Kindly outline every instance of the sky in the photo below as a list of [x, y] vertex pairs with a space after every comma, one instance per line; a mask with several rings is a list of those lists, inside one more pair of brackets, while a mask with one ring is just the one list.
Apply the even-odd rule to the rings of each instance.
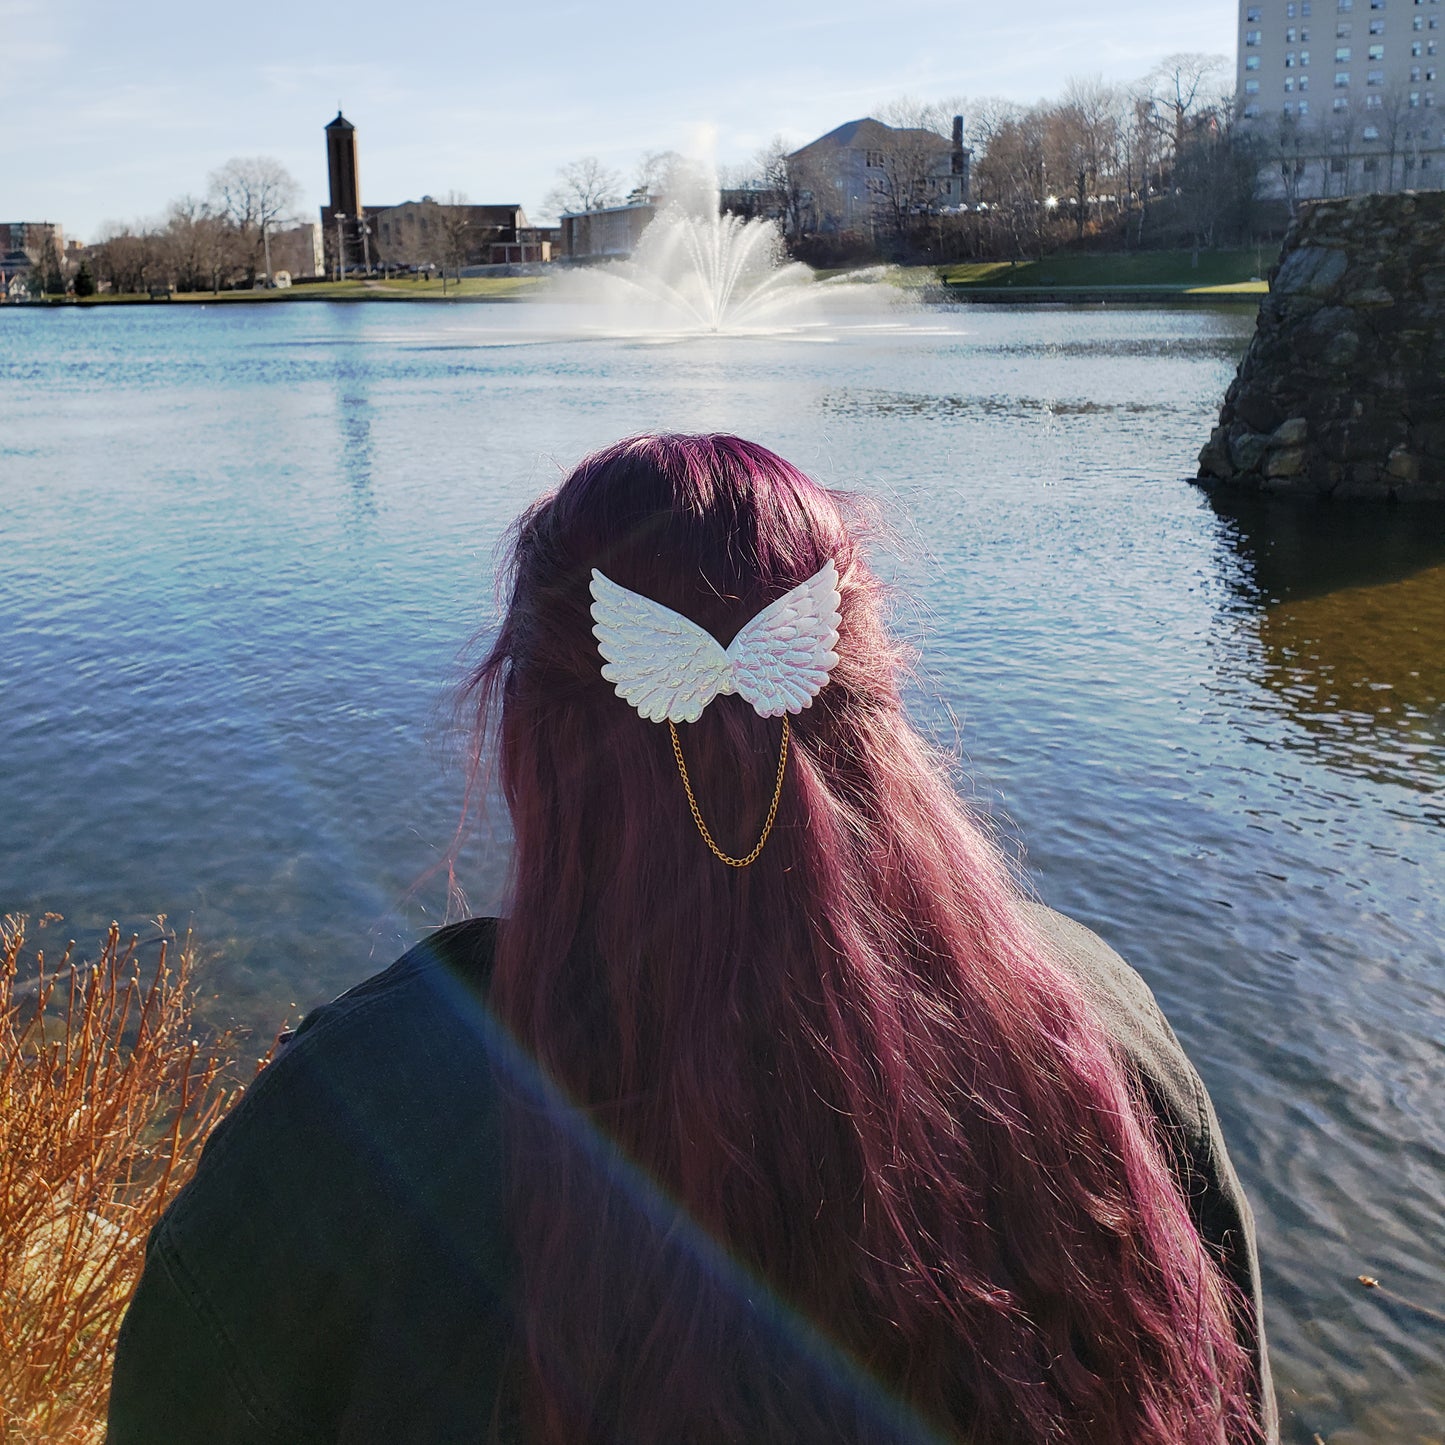
[[777, 134], [798, 146], [901, 95], [924, 101], [1002, 96], [1025, 104], [1059, 95], [1069, 77], [1127, 81], [1142, 76], [1167, 54], [1192, 50], [1233, 56], [1238, 21], [1235, 0], [994, 0], [805, 0], [735, 0], [709, 6], [647, 0], [408, 4], [398, 0], [227, 7], [167, 0], [0, 0], [0, 110], [7, 118], [7, 144], [0, 155], [0, 220], [59, 221], [68, 237], [94, 240], [107, 222], [149, 221], [181, 194], [205, 195], [209, 173], [232, 157], [263, 155], [279, 159], [300, 184], [306, 218], [328, 199], [323, 128], [340, 106], [357, 129], [363, 203], [370, 207], [456, 191], [479, 203], [519, 203], [537, 220], [560, 165], [595, 154], [629, 183], [643, 151], [707, 151], [724, 166], [744, 162]]

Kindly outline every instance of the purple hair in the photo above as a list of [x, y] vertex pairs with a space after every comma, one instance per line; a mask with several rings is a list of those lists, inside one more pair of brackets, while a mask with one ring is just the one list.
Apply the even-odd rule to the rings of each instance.
[[[589, 457], [517, 523], [510, 605], [497, 641], [469, 684], [481, 735], [493, 734], [516, 838], [509, 912], [500, 932], [492, 1001], [528, 1068], [510, 1071], [508, 1166], [518, 1264], [523, 1407], [529, 1438], [547, 1443], [963, 1440], [1106, 1445], [1198, 1445], [1257, 1440], [1250, 1362], [1231, 1325], [1231, 1290], [1202, 1246], [1140, 1100], [1074, 983], [1029, 929], [1007, 870], [904, 715], [897, 687], [902, 658], [882, 627], [880, 593], [838, 499], [766, 449], [730, 436], [642, 436]], [[589, 612], [590, 569], [692, 618], [725, 645], [747, 620], [832, 558], [841, 576], [840, 660], [812, 705], [797, 716], [776, 828], [755, 864], [735, 871], [710, 856], [689, 814], [666, 728], [643, 720], [603, 679]], [[746, 852], [771, 802], [781, 726], [728, 695], [682, 731], [698, 799], [721, 848]]]

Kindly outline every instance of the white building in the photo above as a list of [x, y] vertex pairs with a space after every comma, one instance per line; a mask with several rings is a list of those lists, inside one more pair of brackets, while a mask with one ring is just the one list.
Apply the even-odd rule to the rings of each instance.
[[1270, 152], [1274, 192], [1293, 199], [1379, 190], [1434, 189], [1445, 185], [1445, 83], [1440, 79], [1445, 27], [1443, 0], [1240, 0], [1237, 87], [1244, 123], [1260, 137]]

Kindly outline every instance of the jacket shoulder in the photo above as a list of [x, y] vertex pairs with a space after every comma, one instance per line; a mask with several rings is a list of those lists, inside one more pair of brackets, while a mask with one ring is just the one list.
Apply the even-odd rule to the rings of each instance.
[[[118, 1342], [112, 1408], [114, 1440], [165, 1438], [232, 1440], [231, 1428], [244, 1417], [253, 1425], [236, 1440], [334, 1438], [339, 1417], [364, 1397], [377, 1414], [409, 1407], [399, 1381], [434, 1382], [449, 1351], [467, 1342], [483, 1375], [504, 1348], [510, 1257], [504, 1225], [500, 1112], [492, 1066], [495, 1030], [485, 1003], [496, 924], [479, 918], [436, 931], [385, 970], [308, 1015], [210, 1137], [194, 1174], [150, 1238], [145, 1272]], [[188, 1362], [180, 1374], [166, 1363], [167, 1353]]]

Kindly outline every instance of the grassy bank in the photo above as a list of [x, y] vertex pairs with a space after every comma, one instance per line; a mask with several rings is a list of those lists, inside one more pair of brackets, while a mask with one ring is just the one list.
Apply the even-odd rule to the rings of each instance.
[[448, 281], [444, 292], [440, 280], [424, 281], [411, 279], [326, 281], [269, 290], [245, 290], [180, 293], [153, 302], [147, 294], [103, 294], [69, 303], [81, 306], [144, 304], [276, 304], [311, 301], [506, 301], [520, 298], [537, 289], [543, 278], [534, 276], [464, 278], [460, 281]]
[[[1268, 291], [1263, 277], [1275, 258], [1270, 247], [1241, 251], [1198, 252], [1180, 251], [1059, 255], [1035, 261], [996, 261], [886, 268], [887, 278], [896, 286], [923, 294], [941, 291], [959, 299], [1111, 299], [1119, 302], [1180, 299], [1252, 300]], [[313, 301], [372, 302], [420, 301], [502, 302], [520, 300], [537, 293], [547, 278], [532, 275], [473, 277], [442, 286], [439, 281], [404, 278], [315, 282], [283, 289], [180, 293], [156, 301], [144, 294], [109, 294], [49, 304], [92, 306], [151, 304], [207, 305], [286, 304]], [[843, 270], [823, 269], [815, 273], [820, 281], [844, 274]]]
[[1262, 294], [1269, 288], [1263, 278], [1274, 259], [1273, 249], [1262, 248], [1243, 251], [1198, 252], [1180, 251], [1059, 255], [1036, 261], [963, 263], [937, 268], [937, 277], [949, 291], [991, 293], [1007, 292], [1065, 292], [1152, 293], [1164, 295], [1247, 296]]

